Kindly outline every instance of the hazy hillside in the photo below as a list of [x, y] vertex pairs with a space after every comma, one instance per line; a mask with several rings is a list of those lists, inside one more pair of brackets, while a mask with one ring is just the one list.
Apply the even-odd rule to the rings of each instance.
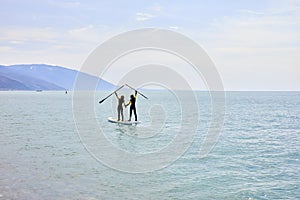
[[79, 73], [89, 82], [94, 82], [99, 80], [99, 85], [97, 89], [106, 90], [115, 88], [112, 84], [96, 77], [73, 70], [58, 66], [47, 65], [43, 64], [31, 64], [29, 65], [18, 65], [4, 66], [0, 66], [0, 90], [35, 90], [39, 89], [44, 90], [73, 90], [73, 85], [77, 75]]
[[0, 90], [29, 90], [30, 88], [20, 82], [16, 80], [11, 79], [4, 76], [0, 75]]

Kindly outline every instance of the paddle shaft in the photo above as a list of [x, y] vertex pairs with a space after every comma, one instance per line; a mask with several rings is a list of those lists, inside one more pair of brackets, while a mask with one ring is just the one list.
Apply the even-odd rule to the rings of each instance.
[[147, 97], [132, 87], [127, 84], [125, 84], [125, 85], [134, 90], [138, 92], [136, 93], [138, 93], [145, 98], [148, 99]]
[[112, 95], [119, 90], [125, 86], [123, 85], [116, 90], [110, 94], [105, 98], [98, 102], [101, 104], [103, 102]]

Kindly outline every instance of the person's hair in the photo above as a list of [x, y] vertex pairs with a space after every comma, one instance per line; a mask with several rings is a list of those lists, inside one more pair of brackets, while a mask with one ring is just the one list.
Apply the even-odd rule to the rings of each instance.
[[124, 96], [122, 94], [121, 99], [122, 100], [124, 100]]
[[134, 97], [134, 95], [131, 95], [130, 98], [133, 99]]

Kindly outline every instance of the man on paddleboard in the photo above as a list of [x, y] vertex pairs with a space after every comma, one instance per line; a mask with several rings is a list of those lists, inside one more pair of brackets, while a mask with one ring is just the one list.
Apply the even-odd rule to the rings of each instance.
[[135, 89], [135, 95], [131, 95], [130, 97], [130, 101], [125, 106], [126, 108], [129, 104], [130, 106], [130, 117], [128, 121], [131, 121], [132, 113], [133, 110], [135, 117], [135, 121], [137, 121], [137, 117], [136, 108], [135, 104], [136, 102], [137, 91]]

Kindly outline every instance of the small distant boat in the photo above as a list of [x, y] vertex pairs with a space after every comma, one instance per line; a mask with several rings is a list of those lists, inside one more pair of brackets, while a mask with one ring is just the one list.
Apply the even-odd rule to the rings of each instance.
[[40, 89], [36, 90], [36, 92], [43, 92], [41, 91], [43, 90]]

